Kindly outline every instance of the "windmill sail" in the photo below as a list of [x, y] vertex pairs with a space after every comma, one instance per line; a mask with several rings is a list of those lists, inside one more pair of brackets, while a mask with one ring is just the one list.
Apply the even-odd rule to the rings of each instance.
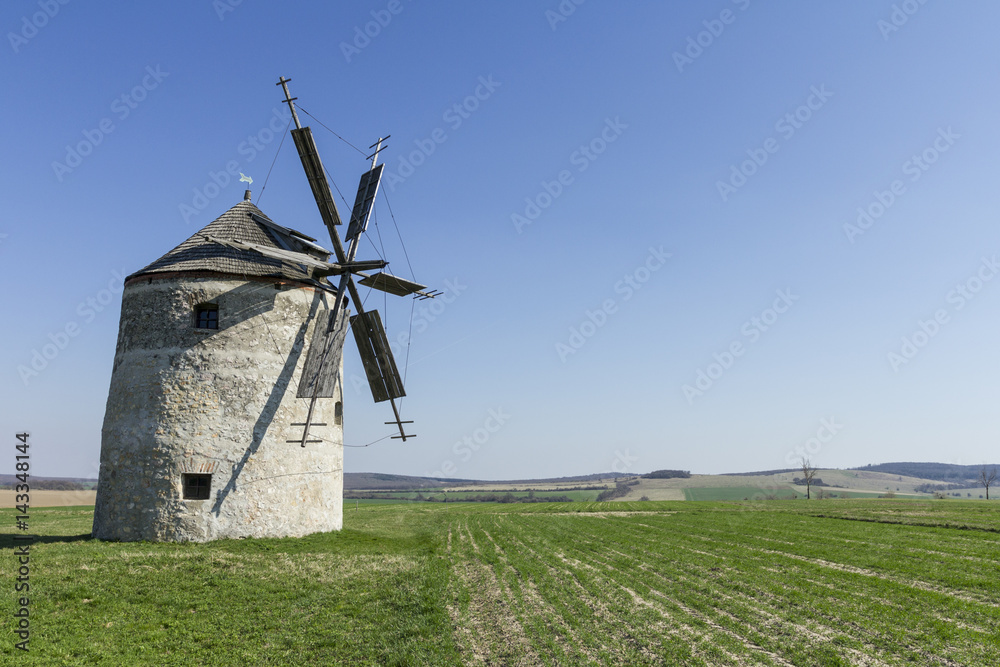
[[[395, 400], [406, 395], [378, 312], [364, 313], [363, 302], [353, 281], [353, 273], [368, 279], [362, 271], [385, 268], [386, 262], [356, 262], [355, 258], [361, 235], [367, 228], [384, 166], [375, 164], [385, 136], [370, 147], [376, 149], [368, 158], [372, 160], [371, 169], [362, 176], [352, 211], [344, 244], [336, 227], [341, 223], [310, 129], [301, 126], [288, 85], [289, 79], [283, 77], [277, 82], [282, 88], [296, 128], [292, 134], [315, 199], [333, 244], [337, 264], [330, 264], [328, 269], [315, 268], [311, 275], [318, 276], [341, 272], [334, 311], [338, 311], [348, 293], [360, 312], [350, 321], [375, 402], [390, 401], [400, 433], [398, 437], [404, 441], [411, 436], [405, 433], [403, 424], [411, 422], [401, 420]], [[372, 276], [371, 281], [381, 289], [394, 293], [416, 294], [418, 298], [433, 298], [438, 293], [415, 283], [394, 281], [384, 276]], [[321, 378], [312, 385], [313, 390], [302, 436], [298, 441], [304, 448], [308, 442], [312, 416], [319, 395], [320, 383], [329, 381]], [[319, 375], [331, 373], [330, 368], [318, 368]], [[308, 392], [308, 387], [300, 387], [300, 396]], [[315, 340], [312, 348], [323, 347]], [[328, 343], [343, 344], [331, 339]], [[328, 364], [316, 362], [320, 367]]]
[[375, 403], [405, 396], [404, 388], [391, 352], [378, 311], [367, 311], [351, 318], [351, 325]]
[[380, 164], [361, 176], [346, 238], [349, 242], [355, 239], [366, 230], [372, 208], [377, 192], [384, 164]]
[[[338, 381], [341, 352], [346, 335], [349, 311], [339, 308], [337, 322], [332, 324], [333, 312], [325, 311], [325, 318], [321, 315], [318, 319], [300, 380], [296, 397], [301, 398], [331, 398], [336, 396], [335, 390]], [[327, 351], [325, 362], [323, 359], [324, 351]]]
[[328, 229], [333, 230], [334, 226], [342, 224], [314, 141], [313, 136], [309, 127], [294, 129], [291, 133], [322, 218]]
[[398, 296], [405, 296], [416, 293], [421, 295], [427, 287], [383, 272], [369, 276], [365, 276], [363, 279], [359, 280], [359, 284], [392, 294]]

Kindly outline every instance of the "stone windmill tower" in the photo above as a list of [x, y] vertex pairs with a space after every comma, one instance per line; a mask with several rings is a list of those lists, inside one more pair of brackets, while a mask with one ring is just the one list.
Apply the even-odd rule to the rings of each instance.
[[[380, 271], [386, 261], [354, 261], [358, 240], [367, 227], [383, 166], [376, 163], [381, 141], [372, 155], [372, 169], [363, 175], [343, 246], [337, 228], [341, 223], [310, 129], [301, 127], [284, 77], [282, 85], [295, 122], [293, 138], [333, 245], [335, 257], [307, 235], [275, 223], [251, 202], [249, 196], [159, 259], [126, 278], [118, 340], [102, 436], [101, 463], [92, 535], [105, 540], [204, 541], [229, 537], [284, 537], [342, 528], [343, 449], [342, 348], [349, 321], [376, 401], [391, 401], [400, 440], [408, 438], [394, 400], [405, 394], [377, 311], [364, 312], [352, 275], [360, 276], [363, 285], [401, 296], [433, 297], [424, 287]], [[349, 317], [350, 301], [359, 314]]]

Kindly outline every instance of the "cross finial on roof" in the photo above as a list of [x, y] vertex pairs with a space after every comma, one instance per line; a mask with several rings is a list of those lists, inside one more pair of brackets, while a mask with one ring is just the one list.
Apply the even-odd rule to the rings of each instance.
[[385, 148], [380, 144], [384, 141], [392, 136], [388, 135], [385, 137], [381, 137], [373, 144], [368, 148], [377, 148], [372, 154], [368, 156], [372, 161], [371, 166], [372, 170], [376, 166], [378, 153]]
[[277, 85], [281, 85], [285, 94], [286, 99], [282, 102], [288, 103], [296, 129], [301, 129], [301, 125], [293, 102], [297, 99], [290, 96], [287, 84], [292, 80], [281, 76]]

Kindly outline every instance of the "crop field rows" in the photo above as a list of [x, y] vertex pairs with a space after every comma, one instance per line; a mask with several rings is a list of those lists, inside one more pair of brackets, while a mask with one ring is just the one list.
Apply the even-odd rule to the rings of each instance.
[[[100, 543], [87, 537], [93, 508], [42, 508], [34, 512], [41, 541], [32, 547], [32, 654], [15, 654], [11, 615], [0, 616], [0, 664], [240, 665], [253, 664], [381, 665], [1000, 665], [1000, 504], [969, 501], [826, 500], [825, 501], [544, 503], [532, 504], [448, 503], [372, 504], [345, 511], [345, 530], [298, 539], [228, 540], [205, 544]], [[12, 562], [13, 538], [0, 535], [3, 557]], [[0, 510], [0, 520], [11, 520], [11, 510]]]
[[829, 519], [797, 513], [724, 510], [705, 511], [473, 514], [451, 521], [447, 549], [455, 570], [449, 606], [460, 647], [469, 664], [614, 664], [795, 665], [996, 664], [1000, 654], [998, 582], [1000, 549], [996, 540], [965, 531]]

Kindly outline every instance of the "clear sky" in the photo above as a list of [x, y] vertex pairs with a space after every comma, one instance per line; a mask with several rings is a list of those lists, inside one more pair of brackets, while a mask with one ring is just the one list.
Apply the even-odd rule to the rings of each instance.
[[[242, 199], [243, 185], [224, 174], [229, 162], [253, 178], [254, 201], [275, 221], [326, 238], [290, 139], [279, 146], [285, 125], [277, 79], [287, 75], [303, 109], [361, 149], [391, 132], [373, 241], [385, 247], [397, 275], [410, 275], [387, 208], [391, 205], [417, 280], [444, 291], [446, 300], [417, 302], [412, 325], [403, 413], [418, 438], [346, 450], [346, 470], [499, 479], [674, 468], [710, 473], [789, 467], [804, 453], [823, 468], [912, 459], [971, 464], [1000, 460], [1000, 284], [998, 207], [1000, 4], [988, 1], [852, 0], [834, 3], [745, 0], [616, 3], [578, 0], [489, 3], [376, 0], [348, 3], [211, 0], [153, 3], [38, 0], [3, 2], [0, 17], [3, 82], [0, 241], [4, 307], [0, 434], [31, 431], [36, 475], [95, 476], [119, 318], [122, 278], [157, 258]], [[388, 404], [373, 404], [351, 341], [346, 350], [345, 440], [362, 446], [390, 434]], [[337, 186], [352, 201], [364, 157], [304, 114]], [[410, 328], [411, 301], [391, 297], [382, 311], [392, 340]], [[13, 447], [0, 470], [13, 471]]]

